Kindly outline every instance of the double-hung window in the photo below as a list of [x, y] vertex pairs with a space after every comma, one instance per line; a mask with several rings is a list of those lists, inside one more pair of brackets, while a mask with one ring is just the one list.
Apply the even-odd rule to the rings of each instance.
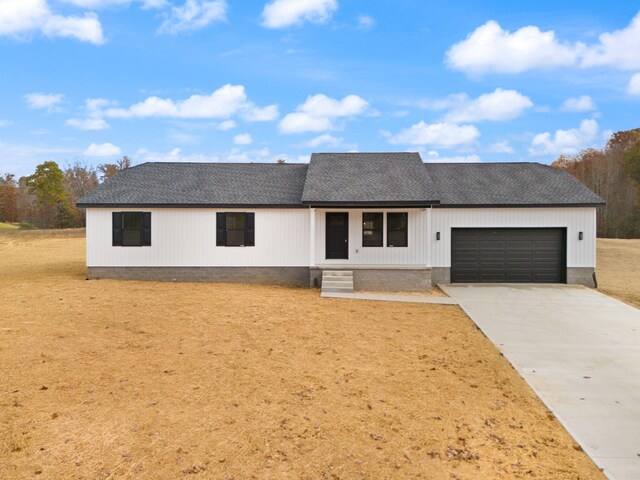
[[387, 247], [407, 247], [408, 243], [408, 213], [404, 212], [400, 213], [396, 212], [387, 212]]
[[112, 212], [112, 246], [151, 246], [151, 212]]
[[218, 212], [216, 216], [216, 245], [229, 247], [234, 246], [255, 246], [255, 214], [243, 212]]
[[383, 213], [367, 213], [363, 213], [362, 247], [383, 247]]

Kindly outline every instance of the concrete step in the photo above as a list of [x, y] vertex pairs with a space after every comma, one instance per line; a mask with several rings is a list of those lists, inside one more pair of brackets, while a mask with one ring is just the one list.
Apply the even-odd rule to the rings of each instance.
[[353, 293], [353, 288], [339, 287], [327, 287], [323, 286], [321, 292], [322, 293]]
[[353, 282], [337, 281], [327, 281], [325, 278], [322, 283], [323, 288], [326, 287], [334, 287], [349, 288], [353, 289]]
[[334, 271], [328, 270], [324, 270], [322, 277], [322, 292], [327, 293], [352, 293], [354, 289], [353, 276], [353, 271], [339, 270]]
[[353, 271], [341, 270], [334, 271], [324, 270], [323, 272], [323, 276], [327, 275], [332, 276], [353, 276]]

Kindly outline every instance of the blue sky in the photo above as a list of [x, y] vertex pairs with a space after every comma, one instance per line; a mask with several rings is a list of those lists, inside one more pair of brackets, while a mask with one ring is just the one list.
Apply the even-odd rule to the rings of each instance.
[[128, 154], [136, 164], [145, 161], [306, 161], [313, 151], [420, 151], [425, 161], [534, 161], [549, 163], [561, 153], [572, 154], [583, 148], [603, 146], [610, 132], [639, 127], [640, 79], [640, 5], [634, 2], [556, 1], [455, 1], [406, 0], [388, 1], [300, 0], [0, 0], [0, 171], [28, 175], [40, 161], [54, 159], [64, 166], [78, 160], [94, 166]]

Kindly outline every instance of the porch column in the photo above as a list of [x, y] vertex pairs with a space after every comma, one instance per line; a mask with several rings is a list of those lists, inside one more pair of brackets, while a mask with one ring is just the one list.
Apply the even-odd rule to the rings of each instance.
[[309, 229], [310, 240], [309, 243], [310, 248], [309, 257], [309, 266], [311, 267], [315, 266], [315, 236], [316, 214], [316, 208], [310, 208], [310, 215], [309, 222], [310, 220]]

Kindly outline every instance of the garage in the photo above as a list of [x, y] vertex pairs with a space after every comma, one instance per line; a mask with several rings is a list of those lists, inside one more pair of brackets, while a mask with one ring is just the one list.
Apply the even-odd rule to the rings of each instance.
[[452, 233], [452, 250], [451, 281], [455, 283], [566, 283], [566, 228], [453, 228]]

